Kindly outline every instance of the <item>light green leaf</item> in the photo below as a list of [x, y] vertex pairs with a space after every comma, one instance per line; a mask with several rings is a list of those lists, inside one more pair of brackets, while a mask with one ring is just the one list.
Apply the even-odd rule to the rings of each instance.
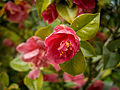
[[67, 22], [72, 23], [72, 22], [75, 18], [75, 17], [77, 14], [77, 8], [75, 7], [71, 8], [70, 9], [68, 5], [62, 3], [58, 3], [56, 6], [58, 12], [60, 16], [64, 18]]
[[89, 42], [85, 41], [81, 41], [80, 43], [80, 47], [82, 51], [86, 58], [87, 57], [92, 57], [96, 55], [95, 49], [93, 47]]
[[43, 76], [41, 72], [39, 78], [33, 80], [28, 78], [28, 74], [27, 77], [26, 75], [24, 79], [24, 83], [29, 89], [30, 90], [41, 90], [42, 85], [43, 81]]
[[96, 14], [84, 14], [80, 15], [77, 17], [75, 19], [72, 23], [71, 25], [71, 29], [72, 27], [74, 31], [75, 30], [77, 35], [79, 36], [81, 40], [88, 40], [94, 37], [99, 28], [100, 20], [100, 14], [98, 13]]
[[42, 40], [46, 40], [44, 39], [51, 34], [51, 26], [45, 26], [47, 27], [43, 27], [39, 29], [35, 32], [35, 36], [37, 36], [41, 38]]
[[23, 71], [28, 71], [29, 69], [29, 65], [26, 63], [22, 61], [20, 56], [17, 56], [15, 59], [10, 62], [10, 65], [14, 70], [22, 72]]
[[1, 73], [0, 74], [0, 83], [5, 87], [7, 87], [9, 84], [9, 75], [8, 77], [7, 73], [3, 72]]
[[36, 0], [37, 6], [38, 14], [41, 18], [41, 13], [52, 3], [53, 3], [54, 0]]
[[69, 8], [72, 8], [73, 4], [73, 1], [71, 0], [65, 0], [69, 6]]
[[76, 54], [73, 58], [73, 59], [70, 60], [65, 62], [62, 64], [60, 64], [61, 69], [65, 72], [67, 72], [67, 73], [72, 75], [73, 76], [78, 75], [84, 72], [86, 65], [85, 57], [84, 56], [81, 50], [77, 53]]
[[19, 85], [15, 83], [12, 83], [8, 88], [8, 90], [20, 90]]

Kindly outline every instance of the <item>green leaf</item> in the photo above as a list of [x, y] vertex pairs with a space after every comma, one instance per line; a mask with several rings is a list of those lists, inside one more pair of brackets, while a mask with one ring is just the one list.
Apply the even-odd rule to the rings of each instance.
[[53, 3], [54, 0], [36, 0], [37, 6], [38, 14], [41, 18], [41, 13], [52, 3]]
[[51, 34], [51, 26], [45, 26], [47, 27], [43, 27], [39, 29], [35, 32], [35, 36], [37, 36], [41, 38], [42, 40], [46, 40], [44, 39]]
[[120, 39], [118, 39], [113, 41], [109, 44], [107, 45], [109, 46], [107, 46], [110, 51], [114, 51], [116, 49], [120, 47]]
[[77, 35], [79, 36], [81, 40], [88, 40], [94, 37], [99, 28], [100, 18], [100, 14], [98, 13], [96, 14], [84, 14], [80, 15], [77, 17], [75, 19], [72, 23], [71, 25], [71, 29], [72, 27], [74, 31], [75, 30]]
[[9, 84], [9, 75], [8, 77], [7, 73], [3, 72], [1, 73], [0, 74], [0, 83], [5, 87], [7, 87]]
[[56, 6], [58, 12], [60, 16], [64, 18], [67, 22], [72, 23], [72, 22], [75, 18], [75, 17], [77, 14], [77, 8], [75, 7], [71, 8], [70, 9], [68, 5], [62, 3], [58, 3]]
[[110, 68], [112, 68], [116, 66], [120, 61], [120, 55], [117, 53], [110, 52], [105, 46], [103, 49], [103, 51], [104, 63], [104, 67], [105, 69]]
[[68, 73], [69, 74], [74, 75], [72, 76], [78, 75], [84, 72], [86, 65], [85, 58], [81, 50], [71, 59], [72, 60], [67, 61], [62, 64], [60, 64], [60, 66], [63, 71]]
[[30, 90], [41, 90], [42, 85], [43, 81], [43, 76], [41, 72], [39, 78], [33, 80], [28, 78], [28, 74], [27, 77], [26, 75], [24, 79], [24, 83], [29, 89]]
[[9, 86], [8, 90], [20, 90], [19, 85], [15, 83], [13, 83]]
[[14, 70], [22, 72], [23, 71], [28, 71], [29, 69], [29, 65], [26, 63], [22, 61], [20, 56], [17, 56], [15, 59], [10, 62], [10, 65]]
[[96, 56], [96, 54], [95, 50], [91, 44], [89, 42], [85, 41], [81, 41], [80, 43], [80, 47], [82, 51], [86, 58], [87, 57], [91, 57]]
[[73, 82], [65, 82], [67, 83], [63, 86], [68, 87], [73, 87], [77, 85]]

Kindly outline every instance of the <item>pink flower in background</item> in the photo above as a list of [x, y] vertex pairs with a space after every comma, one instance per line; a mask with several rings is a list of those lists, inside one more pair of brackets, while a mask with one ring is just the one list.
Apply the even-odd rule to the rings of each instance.
[[64, 25], [59, 25], [55, 27], [54, 31], [51, 35], [46, 38], [45, 43], [46, 50], [47, 54], [47, 56], [50, 62], [54, 62], [58, 64], [63, 63], [66, 61], [71, 60], [75, 54], [79, 51], [80, 47], [80, 41], [76, 34], [74, 30]]
[[51, 24], [58, 16], [58, 14], [56, 8], [55, 3], [53, 3], [49, 5], [46, 10], [42, 12], [41, 16], [42, 16], [44, 21], [48, 21], [48, 24]]
[[17, 48], [16, 48], [18, 52], [23, 53], [21, 57], [24, 62], [32, 63], [33, 65], [33, 71], [31, 71], [29, 77], [34, 78], [34, 77], [38, 77], [38, 74], [37, 76], [32, 74], [35, 73], [33, 72], [38, 73], [38, 69], [37, 71], [35, 70], [36, 68], [39, 69], [41, 67], [47, 67], [48, 65], [49, 64], [47, 59], [46, 56], [45, 48], [44, 43], [39, 37], [34, 36], [30, 38], [29, 38], [26, 43], [23, 43], [17, 46]]
[[19, 4], [17, 5], [10, 1], [5, 4], [5, 9], [7, 16], [7, 17], [10, 22], [19, 23], [20, 25], [21, 27], [23, 22], [23, 21], [28, 18], [28, 13], [31, 7], [30, 6], [27, 2], [23, 1]]
[[119, 90], [119, 88], [117, 87], [114, 87], [110, 88], [110, 90]]
[[104, 33], [103, 32], [99, 32], [96, 34], [96, 38], [97, 37], [103, 42], [105, 42], [107, 38], [106, 37]]
[[84, 75], [82, 74], [74, 76], [72, 76], [66, 73], [64, 73], [64, 80], [67, 81], [71, 81], [75, 83], [77, 85], [73, 88], [78, 88], [79, 86], [79, 88], [83, 85], [85, 84]]
[[40, 70], [39, 69], [35, 69], [35, 70], [30, 71], [28, 75], [29, 78], [34, 79], [38, 78], [40, 74]]
[[57, 74], [52, 74], [48, 75], [43, 75], [44, 81], [54, 82], [58, 82], [59, 81], [58, 76]]
[[7, 38], [3, 40], [3, 44], [7, 46], [12, 47], [16, 44], [12, 43], [14, 42], [12, 41], [8, 38]]
[[29, 38], [26, 43], [23, 43], [17, 46], [17, 51], [21, 53], [23, 53], [22, 58], [23, 61], [26, 62], [31, 62], [37, 67], [47, 67], [48, 65], [48, 63], [45, 55], [45, 51], [44, 42], [38, 37], [34, 36], [30, 38]]
[[97, 80], [97, 81], [93, 83], [89, 88], [88, 86], [88, 90], [102, 90], [104, 86], [104, 84], [101, 80]]

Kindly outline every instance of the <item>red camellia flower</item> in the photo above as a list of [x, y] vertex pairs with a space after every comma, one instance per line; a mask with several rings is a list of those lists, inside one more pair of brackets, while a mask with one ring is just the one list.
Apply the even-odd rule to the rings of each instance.
[[78, 37], [74, 31], [74, 30], [64, 25], [59, 25], [55, 27], [54, 31], [51, 35], [46, 38], [45, 43], [46, 50], [48, 59], [50, 62], [54, 62], [58, 64], [63, 63], [66, 61], [67, 61], [73, 58], [73, 56], [77, 53], [80, 48], [80, 41]]
[[75, 83], [77, 85], [73, 88], [79, 88], [83, 85], [85, 84], [84, 75], [82, 74], [74, 76], [72, 76], [66, 73], [64, 73], [64, 80], [67, 81], [71, 81]]
[[44, 82], [45, 81], [54, 82], [58, 82], [59, 81], [58, 76], [57, 74], [51, 74], [49, 75], [43, 75]]
[[5, 6], [5, 10], [7, 14], [8, 19], [10, 22], [19, 23], [20, 25], [21, 27], [23, 22], [23, 21], [28, 18], [28, 13], [31, 7], [27, 2], [23, 1], [19, 4], [17, 5], [10, 1], [6, 3]]
[[95, 0], [73, 0], [74, 3], [81, 8], [85, 10], [92, 9], [95, 7]]
[[93, 83], [89, 88], [88, 86], [88, 90], [102, 90], [104, 86], [104, 84], [101, 80], [97, 80], [97, 81]]
[[57, 10], [56, 9], [55, 2], [51, 4], [50, 4], [45, 11], [43, 11], [42, 15], [40, 16], [42, 16], [44, 21], [48, 21], [48, 24], [51, 24], [58, 16]]

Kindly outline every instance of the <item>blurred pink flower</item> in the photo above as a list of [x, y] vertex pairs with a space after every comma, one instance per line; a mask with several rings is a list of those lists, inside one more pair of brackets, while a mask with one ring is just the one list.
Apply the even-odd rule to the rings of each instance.
[[45, 11], [42, 12], [41, 16], [42, 16], [44, 21], [48, 21], [48, 24], [50, 24], [58, 17], [58, 13], [56, 9], [55, 2], [51, 4], [50, 4]]
[[83, 85], [85, 84], [84, 75], [82, 74], [74, 76], [72, 76], [66, 73], [64, 73], [64, 80], [67, 81], [71, 81], [75, 83], [77, 85], [73, 88], [79, 88]]
[[8, 38], [7, 38], [3, 40], [3, 44], [7, 46], [12, 47], [16, 44], [12, 43], [14, 42], [12, 41]]
[[47, 67], [48, 66], [48, 62], [45, 54], [45, 50], [44, 43], [39, 37], [34, 36], [30, 38], [29, 38], [26, 43], [23, 43], [17, 46], [17, 48], [16, 48], [18, 52], [23, 53], [22, 58], [23, 61], [26, 62], [31, 62], [37, 67]]
[[47, 57], [50, 62], [54, 62], [58, 64], [63, 63], [66, 61], [71, 60], [75, 54], [79, 51], [80, 46], [80, 42], [79, 39], [76, 34], [74, 30], [73, 29], [68, 27], [64, 25], [59, 25], [55, 27], [54, 31], [51, 35], [46, 38], [45, 43], [46, 50], [47, 54]]
[[88, 90], [102, 90], [104, 86], [104, 84], [101, 80], [97, 80], [97, 81], [92, 84], [92, 85], [88, 87]]
[[23, 21], [28, 18], [28, 14], [31, 8], [31, 7], [26, 1], [22, 1], [21, 3], [17, 5], [10, 1], [5, 4], [5, 9], [7, 16], [7, 17], [10, 22], [19, 23], [20, 26], [22, 26]]
[[115, 87], [113, 87], [109, 90], [119, 90], [119, 88]]
[[56, 74], [51, 74], [49, 75], [45, 75], [43, 76], [44, 80], [44, 81], [55, 82], [59, 82], [58, 75]]
[[39, 69], [35, 69], [35, 70], [30, 71], [28, 75], [29, 78], [34, 79], [38, 78], [40, 74], [40, 70]]

